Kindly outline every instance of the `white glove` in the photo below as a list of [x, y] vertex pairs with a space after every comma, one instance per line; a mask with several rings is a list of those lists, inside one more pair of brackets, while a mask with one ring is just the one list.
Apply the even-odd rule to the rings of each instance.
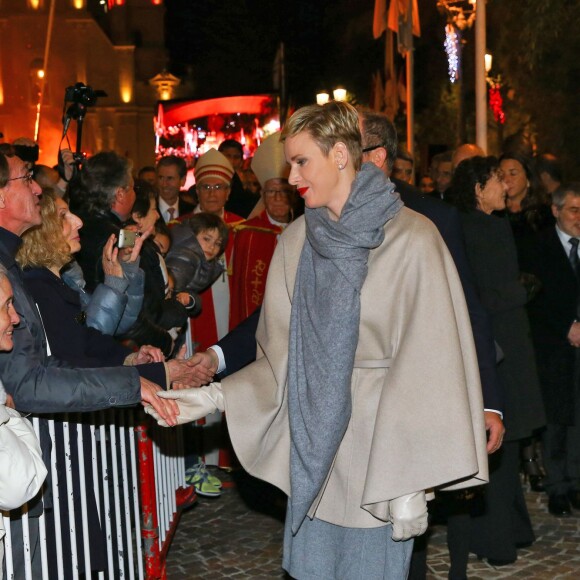
[[[219, 383], [210, 383], [209, 385], [198, 388], [193, 388], [158, 392], [157, 395], [162, 398], [171, 399], [175, 400], [179, 409], [179, 413], [177, 417], [177, 424], [182, 424], [198, 420], [216, 411], [224, 411], [225, 407], [221, 384]], [[165, 427], [169, 426], [158, 414], [152, 406], [149, 405], [145, 407], [145, 412], [149, 414], [155, 418], [159, 425]]]
[[393, 528], [392, 539], [396, 541], [403, 541], [421, 535], [427, 530], [428, 522], [428, 514], [426, 500], [424, 491], [420, 491], [415, 493], [399, 497], [389, 501], [390, 518]]

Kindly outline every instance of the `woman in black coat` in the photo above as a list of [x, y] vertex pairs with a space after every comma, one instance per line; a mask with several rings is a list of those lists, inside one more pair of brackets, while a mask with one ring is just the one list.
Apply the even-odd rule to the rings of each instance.
[[[494, 211], [504, 210], [506, 202], [506, 187], [497, 160], [492, 157], [475, 157], [464, 161], [457, 168], [452, 181], [451, 200], [460, 209], [468, 257], [482, 303], [491, 315], [493, 333], [498, 349], [498, 372], [505, 394], [504, 421], [506, 432], [502, 448], [490, 457], [490, 482], [485, 491], [482, 513], [469, 519], [468, 530], [469, 550], [497, 565], [511, 563], [517, 559], [517, 547], [531, 544], [535, 538], [525, 503], [519, 475], [519, 443], [532, 435], [532, 431], [546, 424], [525, 306], [529, 295], [520, 280], [517, 252], [508, 217], [493, 215]], [[456, 538], [455, 521], [451, 516], [449, 533]], [[466, 575], [452, 568], [456, 578]]]

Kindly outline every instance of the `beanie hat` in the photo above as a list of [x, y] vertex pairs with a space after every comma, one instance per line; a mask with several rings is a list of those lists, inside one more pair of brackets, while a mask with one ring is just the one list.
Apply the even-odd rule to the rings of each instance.
[[194, 170], [195, 179], [197, 184], [205, 178], [216, 178], [220, 179], [226, 183], [230, 184], [234, 174], [233, 166], [225, 156], [214, 148], [212, 148], [202, 155], [198, 160]]

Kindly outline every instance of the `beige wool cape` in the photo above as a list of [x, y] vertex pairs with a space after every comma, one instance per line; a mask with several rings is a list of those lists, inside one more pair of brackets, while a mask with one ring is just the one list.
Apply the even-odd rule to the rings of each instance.
[[[388, 500], [432, 487], [463, 488], [488, 482], [486, 443], [482, 396], [473, 337], [462, 288], [453, 260], [433, 223], [405, 207], [385, 225], [385, 241], [369, 254], [368, 273], [361, 294], [360, 332], [352, 381], [352, 416], [326, 481], [307, 515], [344, 527], [365, 528], [383, 526], [389, 521]], [[287, 398], [287, 367], [290, 312], [296, 272], [305, 238], [305, 221], [301, 217], [282, 234], [270, 267], [262, 312], [257, 332], [258, 360], [222, 381], [228, 427], [234, 448], [243, 467], [252, 475], [269, 482], [290, 495], [290, 435]]]

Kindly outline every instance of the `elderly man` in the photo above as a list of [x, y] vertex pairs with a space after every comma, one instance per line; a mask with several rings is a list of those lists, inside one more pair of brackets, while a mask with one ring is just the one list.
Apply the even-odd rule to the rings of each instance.
[[157, 182], [156, 184], [159, 192], [158, 209], [163, 220], [167, 223], [179, 217], [191, 213], [195, 207], [180, 198], [180, 191], [185, 185], [187, 174], [187, 167], [184, 159], [171, 155], [162, 157], [158, 162], [156, 169]]
[[[10, 354], [0, 354], [0, 378], [19, 411], [37, 413], [91, 411], [119, 406], [135, 405], [142, 402], [151, 404], [175, 423], [175, 409], [166, 405], [155, 393], [162, 388], [145, 377], [163, 373], [136, 367], [124, 367], [93, 369], [75, 369], [51, 356], [37, 306], [23, 286], [20, 269], [14, 259], [21, 242], [21, 235], [30, 228], [41, 223], [39, 196], [42, 190], [33, 179], [29, 166], [11, 152], [0, 154], [0, 262], [7, 270], [14, 294], [14, 306], [21, 321], [13, 335], [14, 348]], [[42, 511], [42, 502], [37, 502], [31, 509], [31, 554], [34, 566], [38, 566], [38, 527], [36, 518]], [[47, 431], [40, 430], [45, 463], [50, 462], [50, 445]], [[16, 566], [22, 569], [16, 577], [23, 577], [23, 562], [17, 558]], [[33, 572], [33, 576], [39, 571], [34, 567]]]
[[433, 158], [433, 162], [436, 168], [434, 177], [435, 179], [435, 189], [432, 193], [431, 196], [439, 199], [445, 199], [445, 194], [451, 183], [453, 171], [452, 158], [452, 151], [447, 151], [436, 155], [437, 159]]
[[569, 516], [573, 510], [580, 510], [580, 397], [579, 393], [580, 349], [580, 258], [579, 251], [580, 227], [580, 183], [571, 183], [556, 190], [552, 196], [552, 212], [556, 220], [556, 225], [548, 228], [538, 234], [537, 238], [526, 247], [523, 253], [521, 266], [522, 270], [533, 274], [541, 281], [541, 288], [537, 296], [530, 302], [528, 310], [547, 419], [547, 425], [543, 438], [545, 467], [547, 474], [544, 484], [549, 496], [549, 512], [558, 517]]
[[283, 146], [279, 140], [280, 133], [278, 132], [266, 138], [255, 153], [252, 162], [252, 169], [260, 182], [262, 189], [261, 194], [265, 209], [256, 217], [236, 226], [234, 243], [231, 312], [231, 325], [235, 326], [244, 320], [262, 303], [268, 270], [279, 236], [292, 218], [295, 193], [295, 188], [287, 180], [289, 167], [285, 159]]

